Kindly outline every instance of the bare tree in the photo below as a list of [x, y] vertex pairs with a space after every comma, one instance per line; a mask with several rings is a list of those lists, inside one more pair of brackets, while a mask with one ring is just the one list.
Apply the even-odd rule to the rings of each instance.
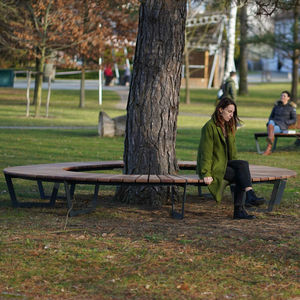
[[293, 101], [297, 103], [298, 99], [297, 92], [299, 80], [299, 76], [298, 72], [299, 66], [300, 51], [299, 34], [299, 25], [300, 27], [299, 19], [300, 1], [298, 0], [296, 4], [293, 9], [293, 30], [292, 28], [293, 33], [293, 37], [292, 56], [292, 79], [291, 96], [293, 100]]
[[247, 80], [248, 70], [247, 60], [248, 60], [247, 38], [248, 29], [247, 18], [247, 5], [245, 5], [241, 7], [239, 16], [240, 24], [240, 43], [239, 41], [240, 46], [239, 67], [239, 95], [247, 95], [248, 93], [248, 84]]
[[237, 8], [237, 4], [235, 0], [231, 0], [230, 5], [229, 11], [229, 15], [227, 31], [227, 56], [225, 70], [224, 74], [224, 78], [228, 77], [230, 72], [236, 70], [234, 60], [235, 37], [236, 29], [236, 24]]

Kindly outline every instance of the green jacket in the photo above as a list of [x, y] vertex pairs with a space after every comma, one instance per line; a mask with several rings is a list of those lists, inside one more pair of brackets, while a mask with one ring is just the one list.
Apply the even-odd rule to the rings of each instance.
[[230, 77], [226, 80], [225, 84], [224, 93], [222, 96], [223, 97], [228, 97], [235, 101], [236, 101], [236, 93], [237, 95], [236, 89], [236, 85], [234, 80]]
[[237, 154], [235, 140], [235, 135], [230, 132], [228, 134], [228, 147], [227, 147], [225, 138], [222, 131], [221, 127], [217, 126], [213, 118], [212, 117], [203, 127], [201, 133], [201, 137], [198, 150], [197, 165], [197, 173], [200, 178], [208, 177], [212, 177], [213, 181], [208, 187], [210, 192], [219, 204], [221, 200], [224, 187], [224, 177], [227, 165], [228, 157], [230, 161], [237, 159]]

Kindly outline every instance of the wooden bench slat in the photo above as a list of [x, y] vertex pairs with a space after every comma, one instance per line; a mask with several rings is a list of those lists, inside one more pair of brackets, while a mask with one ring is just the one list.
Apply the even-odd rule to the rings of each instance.
[[141, 176], [140, 175], [136, 175], [132, 174], [131, 175], [125, 174], [123, 175], [122, 176], [123, 180], [122, 183], [135, 183], [137, 178]]
[[141, 175], [137, 177], [135, 182], [140, 183], [148, 183], [148, 179], [149, 175]]
[[173, 179], [166, 175], [157, 175], [162, 183], [173, 183], [174, 181]]
[[174, 182], [179, 184], [182, 183], [186, 183], [186, 179], [183, 177], [179, 175], [167, 175], [170, 177], [174, 180]]
[[194, 174], [196, 175], [180, 175], [181, 177], [185, 179], [187, 183], [194, 184], [204, 184], [204, 183], [203, 179], [200, 179], [198, 175]]
[[150, 183], [160, 183], [161, 182], [160, 179], [157, 175], [151, 174], [150, 176], [149, 174], [149, 179], [148, 179]]

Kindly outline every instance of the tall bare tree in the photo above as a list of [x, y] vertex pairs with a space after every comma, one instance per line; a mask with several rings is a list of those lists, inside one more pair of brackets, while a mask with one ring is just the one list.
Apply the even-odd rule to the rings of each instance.
[[240, 43], [239, 41], [240, 46], [239, 67], [239, 95], [247, 95], [248, 93], [248, 84], [247, 80], [248, 70], [248, 66], [247, 62], [248, 58], [247, 35], [248, 31], [247, 16], [247, 5], [245, 5], [241, 7], [239, 16], [240, 24]]
[[291, 96], [295, 103], [299, 102], [298, 101], [298, 96], [297, 92], [299, 81], [299, 71], [298, 73], [299, 65], [300, 53], [299, 28], [300, 24], [299, 20], [300, 12], [300, 1], [298, 0], [295, 5], [293, 9], [293, 26], [292, 30], [293, 34], [293, 39], [292, 60], [292, 79]]
[[226, 63], [225, 67], [224, 78], [228, 77], [230, 72], [236, 70], [234, 60], [235, 39], [236, 29], [236, 27], [237, 5], [236, 0], [232, 0], [230, 1], [229, 14], [227, 30], [227, 54]]

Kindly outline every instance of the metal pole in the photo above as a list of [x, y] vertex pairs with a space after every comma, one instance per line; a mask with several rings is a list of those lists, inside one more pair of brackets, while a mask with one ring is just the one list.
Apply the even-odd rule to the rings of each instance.
[[27, 71], [26, 74], [27, 72], [27, 88], [26, 97], [27, 101], [26, 110], [26, 117], [29, 117], [30, 103], [30, 87], [31, 75], [31, 71]]
[[46, 105], [46, 118], [48, 118], [49, 105], [50, 101], [51, 89], [51, 75], [50, 73], [48, 80], [48, 91]]
[[102, 105], [102, 73], [101, 68], [102, 62], [102, 58], [99, 58], [99, 105]]
[[116, 62], [114, 65], [115, 69], [116, 79], [116, 84], [120, 84], [120, 77], [119, 72], [118, 65]]

